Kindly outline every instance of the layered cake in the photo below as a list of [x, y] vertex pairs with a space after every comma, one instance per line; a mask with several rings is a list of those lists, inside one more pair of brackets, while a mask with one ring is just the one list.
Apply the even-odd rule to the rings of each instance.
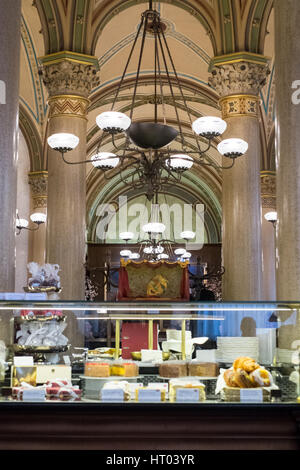
[[192, 362], [188, 364], [188, 372], [189, 376], [215, 377], [219, 374], [219, 369], [217, 363], [201, 362]]
[[86, 363], [85, 364], [85, 369], [84, 374], [85, 376], [94, 377], [109, 377], [110, 375], [110, 367], [108, 363], [94, 362], [88, 362]]
[[191, 389], [196, 390], [199, 392], [195, 394], [197, 401], [203, 401], [206, 399], [205, 388], [204, 384], [203, 384], [198, 380], [188, 380], [172, 379], [169, 383], [169, 398], [170, 402], [175, 402], [177, 397], [177, 390], [180, 389]]
[[188, 371], [187, 364], [183, 362], [178, 361], [174, 361], [174, 362], [161, 363], [159, 366], [159, 375], [162, 377], [171, 378], [184, 377], [188, 375]]
[[113, 376], [134, 377], [138, 376], [139, 370], [138, 366], [134, 363], [122, 363], [118, 364], [115, 364], [110, 366], [110, 375]]

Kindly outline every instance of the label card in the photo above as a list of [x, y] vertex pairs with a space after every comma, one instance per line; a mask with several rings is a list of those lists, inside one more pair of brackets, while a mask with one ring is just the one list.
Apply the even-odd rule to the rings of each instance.
[[138, 395], [139, 402], [160, 402], [161, 400], [161, 390], [155, 389], [141, 389], [143, 390], [139, 390]]
[[263, 402], [263, 396], [262, 389], [250, 389], [244, 388], [246, 389], [241, 388], [243, 389], [240, 389], [240, 401], [243, 402]]
[[123, 402], [124, 400], [124, 391], [121, 389], [102, 389], [101, 394], [102, 401], [108, 401], [119, 402]]
[[32, 356], [15, 356], [14, 359], [14, 365], [17, 367], [22, 367], [27, 366], [31, 367], [34, 365], [33, 358]]
[[45, 393], [45, 389], [41, 389], [29, 388], [30, 389], [23, 390], [23, 401], [45, 401], [46, 399]]
[[176, 401], [179, 402], [186, 402], [199, 401], [199, 389], [193, 388], [178, 388], [176, 391]]

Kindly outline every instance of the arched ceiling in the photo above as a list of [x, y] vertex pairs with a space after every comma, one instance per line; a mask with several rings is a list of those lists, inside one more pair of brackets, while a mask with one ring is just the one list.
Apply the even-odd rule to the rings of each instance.
[[[22, 131], [27, 142], [32, 138], [33, 144], [29, 147], [32, 171], [46, 168], [44, 152], [47, 131], [47, 93], [39, 73], [39, 58], [47, 54], [65, 50], [94, 55], [98, 58], [100, 70], [100, 85], [92, 90], [88, 119], [87, 149], [89, 156], [94, 152], [99, 133], [95, 121], [96, 115], [109, 108], [114, 96], [142, 13], [147, 7], [147, 1], [138, 0], [22, 0], [22, 29], [20, 103]], [[166, 36], [192, 119], [204, 115], [220, 115], [217, 93], [208, 86], [209, 62], [216, 56], [242, 51], [257, 53], [270, 57], [271, 73], [261, 93], [261, 138], [263, 146], [262, 169], [274, 169], [274, 155], [274, 21], [271, 0], [163, 0], [152, 4], [158, 9], [167, 27]], [[135, 120], [151, 120], [153, 113], [153, 85], [153, 62], [147, 49], [146, 60], [141, 69], [142, 84], [138, 90], [134, 115]], [[133, 64], [129, 69], [115, 108], [126, 112], [131, 101], [135, 68]], [[105, 182], [99, 174], [87, 164], [88, 212]], [[220, 203], [222, 174], [210, 168], [204, 168], [196, 176], [207, 184]], [[192, 147], [190, 126], [183, 116], [183, 101], [174, 83], [175, 97], [187, 139]], [[208, 155], [212, 161], [220, 161], [215, 142]], [[167, 112], [170, 123], [174, 117], [174, 108], [168, 104]], [[218, 220], [218, 211], [215, 207], [215, 219]], [[106, 150], [113, 150], [107, 143]]]

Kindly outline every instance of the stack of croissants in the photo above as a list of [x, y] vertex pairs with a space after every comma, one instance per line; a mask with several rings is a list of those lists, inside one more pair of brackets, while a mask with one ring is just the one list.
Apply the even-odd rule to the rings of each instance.
[[253, 359], [249, 357], [238, 357], [233, 363], [233, 367], [225, 371], [223, 376], [226, 384], [228, 387], [241, 388], [249, 388], [264, 387], [268, 387], [272, 385], [272, 375], [265, 368], [261, 366]]

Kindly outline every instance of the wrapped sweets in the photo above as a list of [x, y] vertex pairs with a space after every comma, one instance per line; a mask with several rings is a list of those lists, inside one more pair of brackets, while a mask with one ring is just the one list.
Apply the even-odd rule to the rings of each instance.
[[134, 377], [138, 376], [139, 370], [138, 366], [134, 363], [127, 362], [129, 363], [123, 363], [115, 364], [110, 366], [110, 375], [113, 376]]
[[247, 357], [239, 357], [233, 362], [233, 366], [229, 369], [222, 372], [222, 377], [227, 387], [236, 388], [248, 388], [265, 387], [269, 387], [273, 385], [273, 381], [271, 373], [257, 363], [254, 359]]
[[205, 388], [204, 384], [199, 381], [200, 380], [175, 379], [171, 379], [169, 383], [169, 398], [170, 402], [175, 402], [176, 400], [177, 390], [180, 389], [193, 389], [198, 390], [198, 394], [196, 394], [198, 402], [199, 401], [203, 401], [206, 399]]
[[85, 365], [84, 375], [86, 376], [93, 377], [109, 377], [110, 375], [110, 366], [108, 363], [94, 362], [86, 362]]
[[51, 382], [49, 381], [45, 384], [41, 386], [34, 387], [24, 382], [21, 383], [21, 386], [12, 388], [12, 395], [13, 399], [19, 400], [23, 400], [23, 395], [25, 390], [31, 390], [33, 399], [34, 399], [34, 392], [44, 391], [45, 398], [49, 400], [70, 401], [80, 401], [82, 393], [78, 386], [73, 386], [71, 382], [67, 380], [56, 380]]
[[18, 344], [24, 346], [48, 346], [53, 347], [66, 346], [68, 343], [68, 338], [62, 334], [67, 326], [67, 324], [63, 322], [58, 323], [54, 320], [52, 321], [41, 323], [37, 321], [27, 322], [29, 323], [22, 324], [16, 334], [16, 339]]

